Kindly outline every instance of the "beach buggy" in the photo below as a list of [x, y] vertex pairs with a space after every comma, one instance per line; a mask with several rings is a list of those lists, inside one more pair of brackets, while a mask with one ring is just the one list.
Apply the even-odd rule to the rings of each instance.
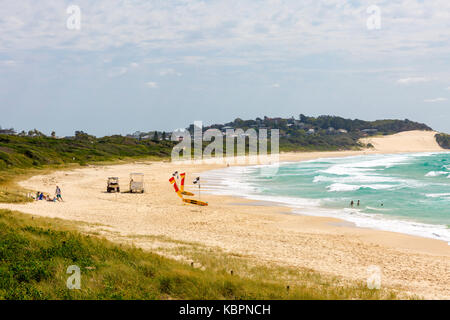
[[118, 177], [109, 177], [107, 181], [107, 192], [110, 193], [115, 192], [119, 193], [120, 192], [119, 179]]
[[142, 173], [131, 173], [130, 176], [130, 193], [144, 193], [144, 174]]

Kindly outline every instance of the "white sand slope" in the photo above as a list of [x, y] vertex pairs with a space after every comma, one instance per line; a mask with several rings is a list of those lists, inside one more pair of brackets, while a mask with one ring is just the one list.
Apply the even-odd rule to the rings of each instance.
[[371, 143], [376, 151], [387, 153], [410, 152], [426, 152], [441, 151], [443, 150], [436, 141], [435, 136], [438, 132], [430, 131], [408, 131], [392, 135], [371, 137], [361, 139], [361, 142], [368, 144]]

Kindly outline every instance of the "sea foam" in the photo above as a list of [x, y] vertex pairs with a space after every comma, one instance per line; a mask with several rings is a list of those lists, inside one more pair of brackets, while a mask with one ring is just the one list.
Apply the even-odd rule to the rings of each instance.
[[431, 171], [429, 172], [424, 176], [429, 177], [436, 177], [442, 175], [446, 175], [450, 174], [450, 172], [442, 171]]
[[[290, 207], [295, 213], [319, 216], [328, 216], [343, 219], [354, 223], [358, 226], [403, 233], [443, 240], [449, 242], [450, 208], [447, 203], [450, 199], [450, 185], [446, 178], [450, 177], [450, 173], [443, 171], [450, 167], [450, 153], [416, 153], [418, 154], [354, 156], [345, 158], [327, 158], [296, 163], [282, 163], [277, 172], [271, 176], [263, 176], [259, 167], [231, 167], [204, 173], [204, 186], [208, 186], [208, 192], [216, 194], [232, 195], [260, 201], [267, 201]], [[350, 201], [361, 200], [361, 207], [348, 208]]]

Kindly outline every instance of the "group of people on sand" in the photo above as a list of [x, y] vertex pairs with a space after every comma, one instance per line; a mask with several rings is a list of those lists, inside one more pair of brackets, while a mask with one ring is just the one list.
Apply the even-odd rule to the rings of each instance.
[[61, 193], [61, 188], [60, 190], [59, 186], [56, 186], [55, 197], [52, 198], [51, 196], [47, 194], [47, 195], [42, 192], [38, 191], [37, 191], [35, 199], [36, 201], [41, 200], [49, 201], [50, 202], [63, 201]]

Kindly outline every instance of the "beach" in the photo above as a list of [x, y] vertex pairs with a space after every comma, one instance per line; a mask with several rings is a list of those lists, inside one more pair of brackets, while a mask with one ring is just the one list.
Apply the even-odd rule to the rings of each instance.
[[[228, 253], [246, 256], [258, 263], [313, 269], [321, 273], [352, 280], [366, 281], [368, 266], [378, 266], [382, 272], [382, 285], [425, 298], [436, 299], [450, 299], [450, 246], [443, 241], [412, 236], [399, 233], [360, 228], [340, 219], [293, 214], [288, 207], [236, 197], [201, 194], [201, 200], [208, 202], [209, 207], [199, 207], [182, 203], [168, 180], [174, 171], [187, 173], [187, 189], [197, 194], [197, 187], [192, 185], [192, 180], [206, 171], [227, 167], [226, 164], [194, 164], [163, 162], [137, 161], [131, 163], [110, 166], [92, 165], [81, 169], [58, 171], [49, 174], [33, 176], [19, 184], [26, 189], [37, 190], [53, 194], [57, 184], [61, 187], [64, 199], [62, 203], [39, 201], [27, 204], [0, 204], [0, 208], [15, 210], [29, 214], [80, 222], [80, 228], [85, 231], [95, 232], [115, 242], [131, 243], [136, 246], [164, 254], [164, 238], [184, 242], [196, 243], [213, 248], [219, 248]], [[434, 139], [434, 132], [411, 131], [389, 136], [364, 138], [363, 142], [372, 144], [374, 148], [357, 151], [290, 153], [280, 155], [280, 161], [301, 161], [323, 158], [385, 153], [430, 152], [442, 151]], [[145, 173], [145, 194], [106, 194], [106, 178], [119, 177], [123, 191], [128, 190], [127, 183], [131, 172]], [[178, 259], [183, 260], [182, 254]]]

